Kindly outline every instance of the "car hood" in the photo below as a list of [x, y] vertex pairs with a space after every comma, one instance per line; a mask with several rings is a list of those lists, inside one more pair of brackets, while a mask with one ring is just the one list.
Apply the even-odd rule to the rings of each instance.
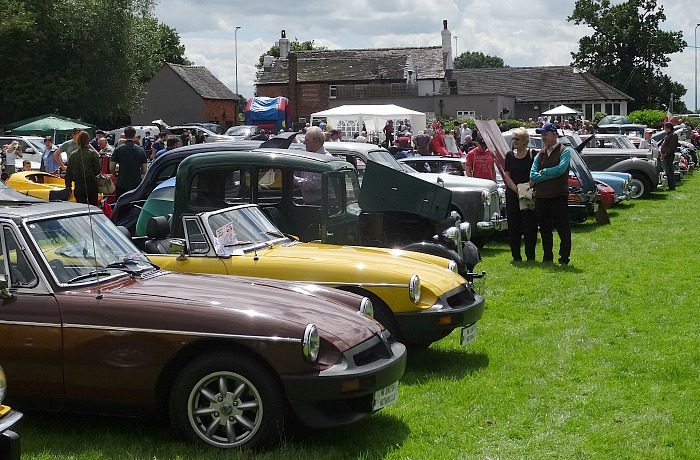
[[419, 275], [422, 285], [430, 289], [438, 295], [451, 290], [466, 282], [462, 277], [448, 269], [448, 260], [435, 256], [416, 252], [393, 249], [352, 246], [341, 246], [311, 243], [284, 246], [278, 246], [264, 253], [258, 252], [258, 256], [272, 258], [280, 265], [280, 275], [292, 276], [299, 281], [338, 283], [342, 284], [389, 283], [407, 285], [413, 273]]
[[227, 334], [234, 330], [253, 335], [267, 334], [273, 336], [300, 338], [307, 323], [313, 323], [318, 327], [325, 339], [331, 341], [341, 350], [366, 340], [381, 331], [381, 325], [358, 313], [361, 297], [340, 291], [309, 284], [293, 283], [278, 280], [220, 275], [185, 274], [160, 271], [147, 273], [143, 276], [118, 282], [104, 290], [106, 299], [109, 291], [116, 295], [115, 301], [121, 302], [120, 308], [136, 308], [140, 311], [139, 326], [182, 331]]

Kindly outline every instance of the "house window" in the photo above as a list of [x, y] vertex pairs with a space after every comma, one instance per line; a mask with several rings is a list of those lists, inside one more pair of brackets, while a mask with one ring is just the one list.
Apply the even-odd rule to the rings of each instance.
[[609, 114], [613, 114], [613, 104], [611, 103], [606, 103], [605, 106], [605, 113]]
[[620, 115], [621, 113], [621, 104], [619, 103], [614, 103], [613, 106], [613, 110], [612, 114], [615, 115]]
[[330, 99], [334, 99], [337, 98], [338, 93], [338, 89], [337, 85], [330, 85], [329, 88], [329, 97]]
[[457, 110], [456, 115], [458, 119], [472, 119], [476, 118], [476, 112], [474, 111], [468, 110], [464, 110], [462, 111], [458, 111]]
[[363, 98], [365, 97], [365, 93], [366, 85], [355, 85], [355, 97], [358, 98]]

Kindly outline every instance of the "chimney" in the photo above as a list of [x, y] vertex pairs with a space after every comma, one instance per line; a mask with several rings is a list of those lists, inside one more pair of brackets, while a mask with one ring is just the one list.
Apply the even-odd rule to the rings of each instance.
[[289, 41], [286, 37], [286, 31], [282, 29], [281, 33], [281, 37], [279, 41], [280, 57], [280, 59], [287, 59], [289, 52]]
[[266, 54], [263, 58], [263, 70], [268, 72], [271, 68], [274, 60], [274, 57]]
[[451, 34], [447, 27], [447, 20], [443, 20], [443, 30], [441, 31], [442, 43], [442, 49], [444, 68], [445, 70], [449, 70], [454, 69], [454, 63], [453, 61], [451, 44], [452, 40]]

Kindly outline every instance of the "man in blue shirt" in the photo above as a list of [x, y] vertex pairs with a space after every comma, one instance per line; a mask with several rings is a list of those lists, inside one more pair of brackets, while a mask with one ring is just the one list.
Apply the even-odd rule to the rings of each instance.
[[179, 141], [180, 140], [176, 137], [169, 137], [166, 141], [166, 147], [156, 152], [154, 160], [156, 158], [157, 158], [168, 151], [172, 150], [178, 147]]
[[538, 220], [544, 253], [543, 262], [553, 262], [553, 231], [555, 227], [560, 238], [559, 263], [565, 265], [569, 264], [571, 249], [571, 233], [568, 220], [568, 184], [570, 153], [569, 148], [558, 143], [557, 126], [551, 123], [547, 123], [541, 128], [536, 129], [537, 134], [541, 134], [544, 147], [535, 158], [530, 173], [530, 186], [534, 188], [535, 198], [535, 208]]
[[45, 136], [44, 141], [45, 149], [43, 150], [41, 164], [41, 170], [51, 173], [58, 173], [60, 170], [60, 165], [55, 161], [53, 154], [59, 148], [53, 144], [53, 140], [52, 136]]

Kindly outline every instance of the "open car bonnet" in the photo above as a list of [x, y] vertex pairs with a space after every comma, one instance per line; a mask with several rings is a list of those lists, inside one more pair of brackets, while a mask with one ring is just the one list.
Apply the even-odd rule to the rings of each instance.
[[452, 192], [440, 185], [432, 183], [418, 177], [369, 160], [366, 165], [359, 198], [359, 205], [364, 212], [405, 212], [421, 216], [435, 222], [440, 222], [446, 219], [449, 212]]

